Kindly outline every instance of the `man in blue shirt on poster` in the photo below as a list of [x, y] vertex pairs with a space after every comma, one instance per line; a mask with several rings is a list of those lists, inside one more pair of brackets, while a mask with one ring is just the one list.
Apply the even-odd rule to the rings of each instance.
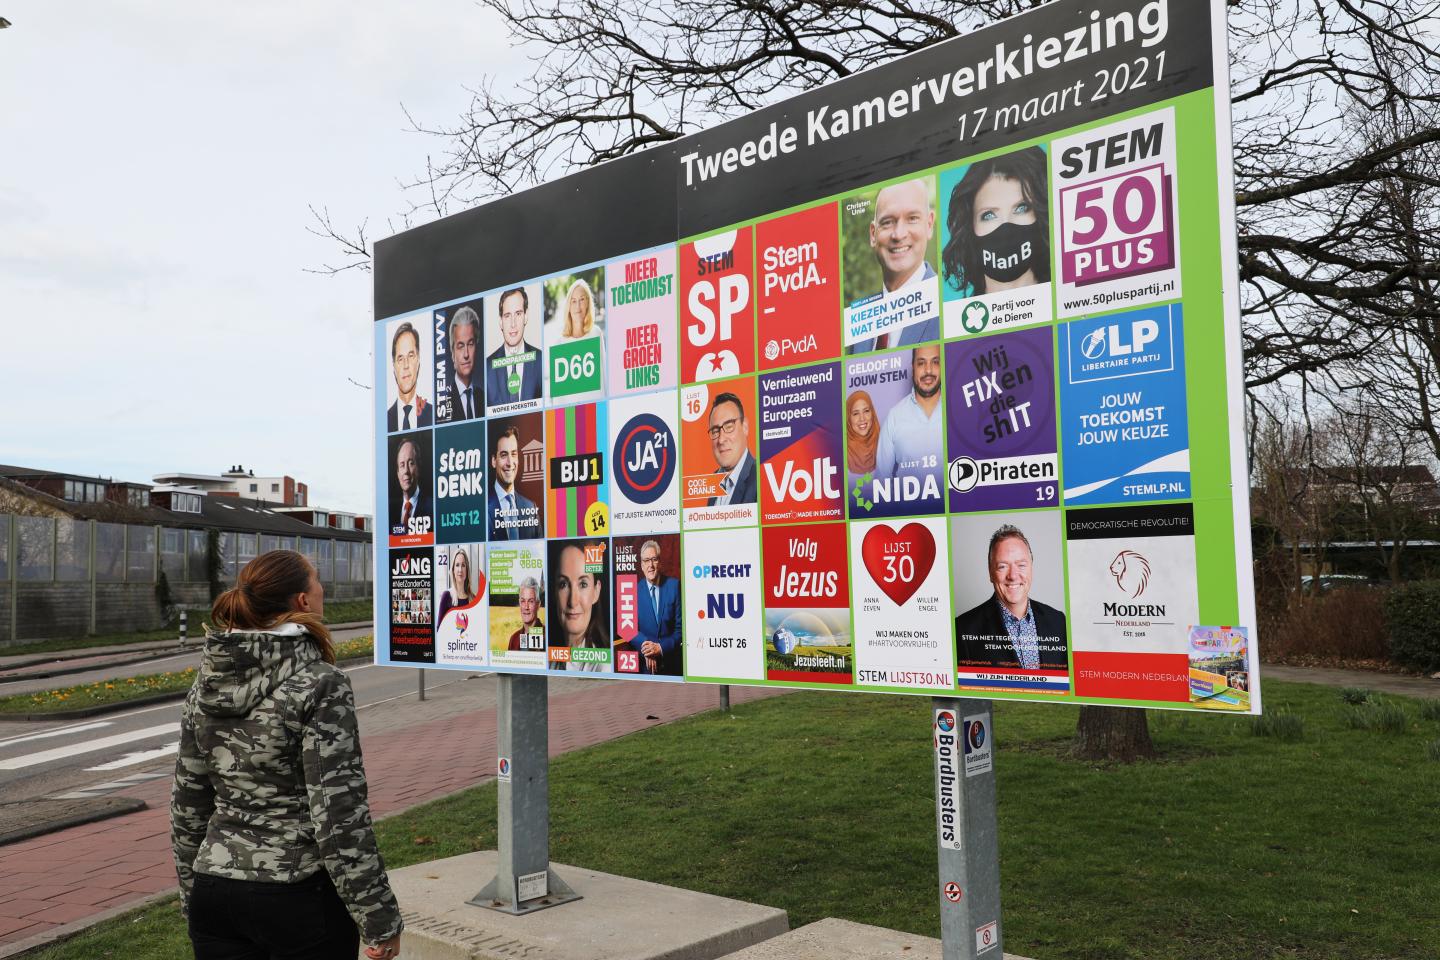
[[680, 609], [680, 594], [678, 581], [661, 573], [661, 547], [655, 539], [644, 541], [640, 549], [639, 562], [642, 578], [638, 584], [637, 597], [638, 611], [636, 636], [627, 643], [629, 647], [641, 654], [641, 673], [654, 675], [679, 676], [682, 672], [679, 623]]

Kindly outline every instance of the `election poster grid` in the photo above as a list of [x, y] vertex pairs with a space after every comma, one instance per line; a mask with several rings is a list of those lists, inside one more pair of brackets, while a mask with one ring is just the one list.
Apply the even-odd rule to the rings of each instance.
[[797, 206], [663, 246], [530, 278], [376, 324], [377, 517], [384, 524], [377, 662], [447, 668], [990, 697], [1258, 713], [1253, 624], [1241, 620], [1231, 451], [1211, 423], [1225, 420], [1235, 370], [1221, 285], [1214, 91], [1207, 89]]

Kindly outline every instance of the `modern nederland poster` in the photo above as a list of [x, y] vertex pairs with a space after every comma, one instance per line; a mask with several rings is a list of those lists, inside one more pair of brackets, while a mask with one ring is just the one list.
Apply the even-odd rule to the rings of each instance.
[[[672, 235], [629, 244], [583, 228], [520, 252], [486, 239], [486, 226], [549, 202], [543, 186], [465, 214], [473, 267], [441, 284], [423, 282], [426, 244], [405, 233], [377, 247], [377, 516], [390, 518], [390, 550], [377, 558], [377, 581], [391, 608], [377, 625], [377, 662], [538, 674], [561, 668], [637, 680], [721, 682], [1259, 713], [1242, 426], [1222, 6], [1147, 0], [1058, 2], [640, 156], [566, 178], [563, 195], [656, 195], [657, 170], [674, 177]], [[481, 360], [487, 430], [452, 413], [426, 423], [417, 393], [439, 376], [417, 368], [474, 355]], [[435, 607], [449, 582], [420, 569], [454, 553], [464, 543], [481, 606], [466, 621], [492, 633], [456, 656], [452, 613]], [[429, 323], [425, 338], [396, 334], [406, 320], [473, 315], [474, 324]]]

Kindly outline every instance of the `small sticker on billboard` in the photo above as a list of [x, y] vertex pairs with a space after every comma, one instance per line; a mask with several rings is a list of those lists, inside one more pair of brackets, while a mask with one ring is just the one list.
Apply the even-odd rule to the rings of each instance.
[[964, 736], [964, 762], [965, 774], [967, 778], [990, 772], [993, 768], [993, 746], [991, 742], [989, 718], [988, 714], [965, 717], [963, 730]]
[[963, 848], [963, 836], [960, 820], [960, 780], [958, 766], [959, 747], [958, 743], [957, 716], [954, 711], [944, 708], [935, 710], [934, 723], [934, 745], [936, 753], [936, 786], [938, 843], [941, 848], [958, 851]]
[[517, 901], [522, 903], [548, 896], [548, 876], [546, 871], [539, 871], [531, 874], [519, 875], [518, 882]]
[[976, 954], [985, 951], [999, 944], [998, 921], [993, 921], [976, 928]]

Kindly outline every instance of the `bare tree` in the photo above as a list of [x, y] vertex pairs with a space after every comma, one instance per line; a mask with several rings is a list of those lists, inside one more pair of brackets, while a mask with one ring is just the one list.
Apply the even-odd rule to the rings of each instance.
[[1422, 436], [1399, 422], [1381, 405], [1353, 395], [1338, 403], [1322, 434], [1321, 454], [1325, 462], [1319, 471], [1348, 508], [1339, 515], [1337, 525], [1346, 535], [1367, 541], [1374, 546], [1376, 559], [1393, 583], [1402, 580], [1402, 561], [1409, 542], [1421, 531], [1432, 528], [1427, 516], [1435, 507], [1434, 479], [1428, 468], [1429, 450]]

